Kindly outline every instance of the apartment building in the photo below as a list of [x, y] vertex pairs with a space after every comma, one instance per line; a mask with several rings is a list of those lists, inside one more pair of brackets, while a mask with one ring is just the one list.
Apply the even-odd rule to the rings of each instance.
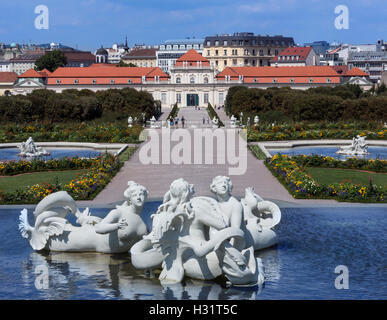
[[156, 53], [157, 61], [157, 66], [165, 72], [170, 73], [177, 60], [181, 57], [187, 52], [192, 49], [196, 50], [198, 53], [203, 54], [203, 47], [204, 39], [186, 38], [187, 39], [173, 40], [168, 40], [163, 43], [159, 45], [159, 49]]
[[209, 60], [216, 73], [220, 72], [227, 67], [256, 66], [270, 66], [270, 60], [276, 56], [282, 51], [287, 48], [295, 45], [293, 37], [285, 37], [281, 35], [272, 36], [266, 35], [267, 36], [255, 35], [251, 32], [240, 32], [240, 33], [216, 35], [206, 37], [204, 43], [204, 51], [203, 56]]

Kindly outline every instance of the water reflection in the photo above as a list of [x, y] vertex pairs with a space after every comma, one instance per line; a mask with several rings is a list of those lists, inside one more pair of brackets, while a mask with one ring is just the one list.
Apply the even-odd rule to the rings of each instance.
[[[171, 285], [161, 285], [158, 279], [158, 271], [153, 274], [148, 274], [134, 268], [131, 263], [129, 255], [125, 254], [76, 253], [52, 252], [42, 253], [32, 252], [28, 261], [24, 263], [21, 276], [26, 287], [36, 280], [35, 269], [46, 265], [49, 276], [49, 285], [47, 290], [40, 290], [43, 299], [135, 299], [143, 300], [150, 299], [185, 300], [229, 300], [233, 299], [242, 300], [255, 300], [264, 288], [256, 286], [251, 288], [227, 287], [223, 278], [212, 281], [206, 281], [187, 279], [182, 283]], [[280, 279], [280, 272], [278, 250], [274, 248], [260, 252], [258, 256], [264, 259], [265, 272], [267, 281], [276, 282]], [[87, 296], [82, 295], [87, 291]]]

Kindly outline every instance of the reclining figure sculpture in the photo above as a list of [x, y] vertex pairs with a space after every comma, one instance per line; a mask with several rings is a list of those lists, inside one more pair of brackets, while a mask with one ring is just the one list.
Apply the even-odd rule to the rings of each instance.
[[[141, 214], [147, 194], [146, 188], [132, 181], [128, 181], [128, 187], [123, 194], [126, 200], [123, 204], [110, 211], [104, 219], [91, 215], [88, 208], [82, 212], [79, 211], [73, 198], [66, 191], [60, 191], [49, 195], [42, 200], [36, 207], [34, 213], [35, 222], [32, 227], [28, 222], [27, 210], [23, 209], [19, 217], [19, 229], [23, 237], [28, 239], [31, 246], [34, 250], [64, 251], [71, 252], [88, 252], [117, 253], [128, 252], [132, 245], [148, 232], [146, 226], [142, 219]], [[73, 225], [66, 217], [69, 212], [75, 215], [78, 226]]]

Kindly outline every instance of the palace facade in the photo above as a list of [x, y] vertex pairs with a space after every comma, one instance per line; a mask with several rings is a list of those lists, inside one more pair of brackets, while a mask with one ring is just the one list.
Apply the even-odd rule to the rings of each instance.
[[265, 89], [271, 87], [290, 87], [294, 89], [306, 89], [319, 86], [334, 86], [356, 80], [358, 84], [369, 84], [368, 75], [357, 68], [353, 68], [350, 73], [339, 73], [331, 67], [327, 66], [263, 67], [227, 67], [220, 73], [216, 75], [210, 61], [192, 48], [177, 60], [169, 75], [157, 67], [118, 67], [105, 64], [94, 64], [88, 67], [73, 67], [59, 68], [52, 73], [48, 72], [38, 72], [30, 70], [19, 76], [17, 82], [11, 90], [11, 94], [26, 94], [36, 89], [46, 88], [58, 92], [68, 89], [88, 89], [93, 91], [131, 87], [137, 90], [145, 90], [151, 93], [155, 100], [161, 101], [162, 107], [170, 107], [177, 103], [179, 107], [196, 106], [207, 106], [208, 102], [215, 106], [223, 105], [229, 88], [235, 85]]

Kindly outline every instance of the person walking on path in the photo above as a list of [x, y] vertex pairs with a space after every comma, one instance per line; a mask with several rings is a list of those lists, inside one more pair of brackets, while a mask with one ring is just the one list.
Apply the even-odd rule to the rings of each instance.
[[169, 120], [170, 128], [172, 128], [174, 124], [173, 118], [171, 116]]
[[205, 117], [203, 115], [203, 119], [202, 122], [203, 120], [203, 125], [205, 125]]
[[175, 119], [175, 128], [179, 128], [178, 127], [179, 118], [177, 116]]
[[184, 128], [185, 123], [185, 119], [183, 115], [181, 119], [182, 124], [182, 128]]

